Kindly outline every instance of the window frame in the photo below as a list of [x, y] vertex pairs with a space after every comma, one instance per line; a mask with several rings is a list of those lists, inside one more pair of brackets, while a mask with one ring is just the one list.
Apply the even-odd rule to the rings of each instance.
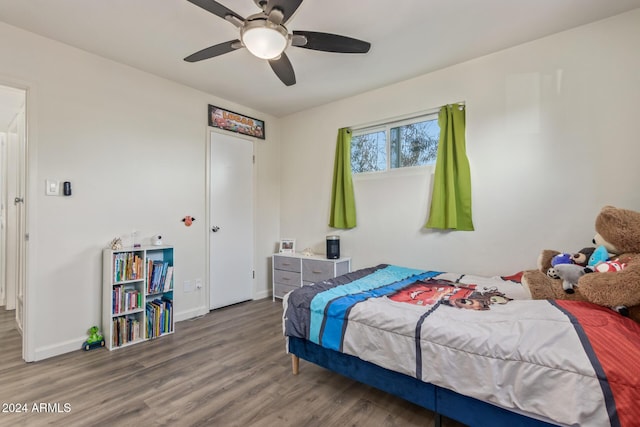
[[411, 116], [407, 118], [391, 120], [376, 124], [359, 127], [352, 127], [352, 139], [357, 136], [369, 134], [384, 131], [385, 135], [386, 155], [386, 162], [384, 170], [376, 170], [361, 172], [353, 172], [354, 176], [360, 176], [370, 174], [376, 174], [393, 173], [394, 171], [407, 170], [422, 168], [434, 167], [437, 157], [432, 163], [422, 164], [424, 165], [391, 167], [391, 129], [422, 122], [437, 120], [439, 111], [431, 111]]

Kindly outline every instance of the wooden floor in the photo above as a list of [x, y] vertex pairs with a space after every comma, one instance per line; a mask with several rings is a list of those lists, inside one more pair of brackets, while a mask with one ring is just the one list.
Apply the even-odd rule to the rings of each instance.
[[[22, 361], [20, 336], [13, 327], [13, 314], [0, 307], [0, 389], [0, 426], [174, 426], [403, 426], [433, 426], [433, 414], [427, 410], [304, 361], [300, 360], [300, 375], [292, 376], [290, 358], [286, 353], [281, 324], [281, 303], [265, 299], [216, 310], [201, 318], [176, 323], [176, 334], [111, 352], [103, 348], [86, 352], [81, 350], [42, 361], [28, 364]], [[443, 418], [443, 427], [459, 427], [463, 425]], [[18, 404], [28, 411], [21, 413], [6, 413], [16, 409], [9, 404]]]

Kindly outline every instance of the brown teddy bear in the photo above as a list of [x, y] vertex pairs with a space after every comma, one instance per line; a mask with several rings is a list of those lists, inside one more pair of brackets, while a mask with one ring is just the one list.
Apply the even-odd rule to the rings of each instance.
[[628, 310], [629, 316], [640, 323], [640, 212], [608, 206], [604, 206], [596, 219], [595, 228], [597, 233], [593, 241], [597, 245], [603, 245], [611, 255], [622, 263], [626, 263], [626, 267], [620, 271], [586, 274], [579, 278], [574, 293], [566, 293], [562, 287], [562, 281], [548, 277], [546, 273], [551, 266], [551, 259], [561, 252], [550, 250], [543, 250], [538, 259], [538, 270], [526, 271], [523, 275], [523, 282], [529, 289], [533, 299], [562, 299], [588, 301], [602, 306], [613, 307], [625, 306]]

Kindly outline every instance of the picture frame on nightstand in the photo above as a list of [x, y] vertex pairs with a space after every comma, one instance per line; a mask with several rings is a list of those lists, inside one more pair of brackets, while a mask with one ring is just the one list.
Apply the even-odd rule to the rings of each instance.
[[279, 251], [281, 253], [295, 253], [295, 239], [282, 239], [280, 240]]

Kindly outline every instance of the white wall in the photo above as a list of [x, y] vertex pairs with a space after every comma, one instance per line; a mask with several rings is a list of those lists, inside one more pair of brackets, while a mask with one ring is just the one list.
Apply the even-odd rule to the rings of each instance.
[[[115, 237], [137, 230], [140, 237], [146, 239], [157, 233], [162, 233], [164, 242], [175, 246], [176, 277], [176, 320], [187, 318], [209, 311], [205, 292], [184, 293], [182, 287], [184, 280], [206, 279], [206, 230], [205, 173], [207, 131], [206, 114], [208, 102], [266, 120], [267, 140], [256, 142], [258, 192], [257, 196], [256, 297], [267, 296], [270, 277], [267, 260], [279, 235], [278, 149], [279, 123], [273, 117], [4, 24], [0, 22], [0, 83], [23, 82], [28, 88], [30, 191], [28, 201], [30, 232], [29, 251], [29, 344], [32, 359], [39, 359], [79, 348], [89, 326], [100, 323], [101, 303], [101, 251]], [[73, 196], [45, 196], [44, 185], [47, 178], [72, 182]], [[187, 214], [198, 219], [188, 229], [181, 220]]]
[[[324, 235], [334, 232], [328, 226], [332, 172], [337, 128], [356, 126], [461, 101], [467, 104], [467, 149], [472, 175], [475, 232], [437, 232], [421, 229], [427, 217], [431, 181], [430, 170], [354, 179], [359, 227], [349, 231], [340, 231], [343, 254], [352, 256], [355, 269], [380, 262], [442, 270], [488, 274], [509, 274], [535, 266], [536, 257], [542, 248], [576, 251], [590, 244], [596, 214], [605, 203], [640, 210], [640, 192], [636, 189], [640, 178], [640, 120], [636, 118], [640, 96], [640, 50], [640, 9], [616, 17], [584, 26], [387, 87], [283, 118], [281, 209], [281, 235], [296, 238], [298, 248], [312, 247], [318, 252], [324, 252]], [[421, 54], [428, 55], [428, 43]]]

